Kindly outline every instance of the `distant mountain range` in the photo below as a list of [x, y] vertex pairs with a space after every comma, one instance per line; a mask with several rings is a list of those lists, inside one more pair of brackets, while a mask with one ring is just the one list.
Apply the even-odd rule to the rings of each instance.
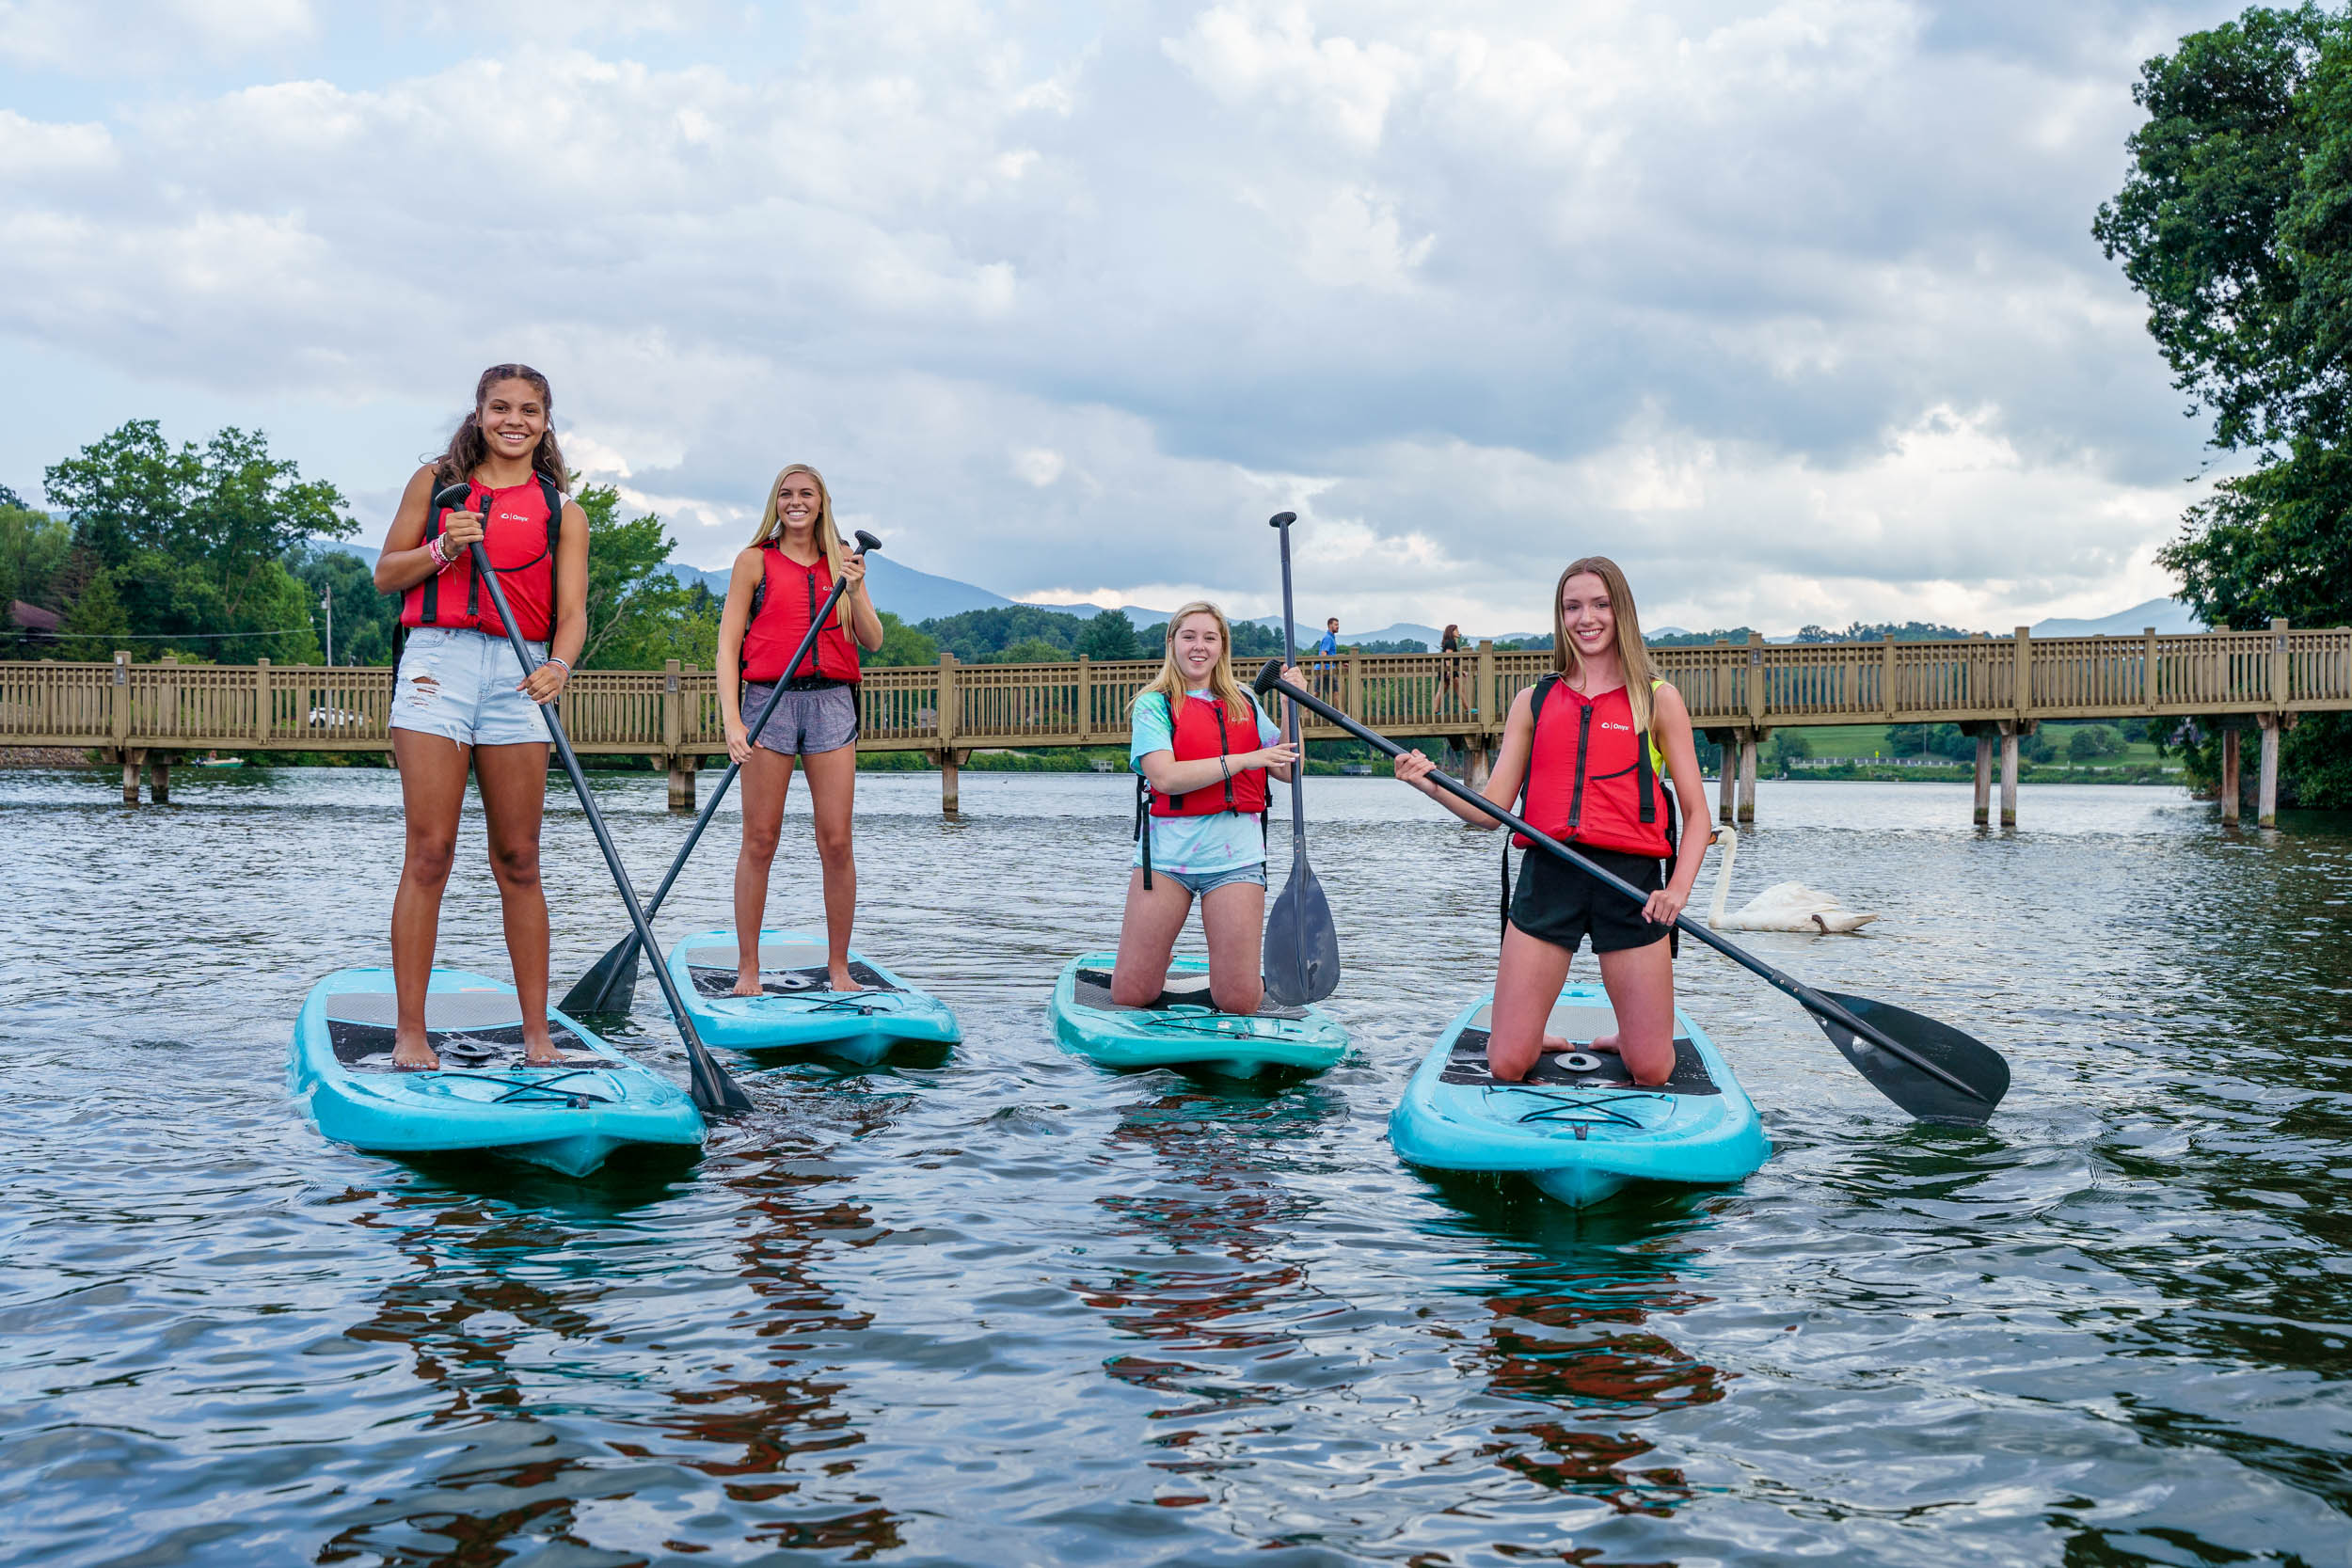
[[[871, 558], [867, 569], [876, 601], [911, 624], [977, 610], [1007, 607], [1019, 602], [973, 584], [920, 571], [882, 553]], [[2101, 619], [2048, 618], [2029, 627], [2033, 637], [2134, 635], [2151, 626], [2163, 635], [2203, 630], [2192, 611], [2174, 598], [2156, 598]], [[1400, 623], [1367, 631], [1342, 626], [1342, 638], [1349, 643], [1417, 641], [1435, 650], [1441, 628], [1412, 623]], [[1090, 617], [1105, 609], [1120, 609], [1139, 629], [1166, 623], [1170, 611], [1129, 605], [1110, 606], [1083, 602], [1032, 607]], [[714, 594], [724, 594], [728, 569], [700, 569], [672, 562], [669, 570], [683, 582], [703, 581]], [[1539, 631], [1463, 634], [1470, 643], [1490, 635], [1497, 641], [1544, 640], [1551, 635], [1549, 627]], [[371, 546], [320, 540], [322, 546], [348, 551], [373, 563], [378, 552]], [[1303, 646], [1321, 635], [1321, 620], [1302, 619], [1297, 629]], [[1280, 616], [1264, 616], [1251, 623], [1279, 632]], [[1676, 635], [1683, 628], [1663, 626], [1649, 629], [1652, 636]]]

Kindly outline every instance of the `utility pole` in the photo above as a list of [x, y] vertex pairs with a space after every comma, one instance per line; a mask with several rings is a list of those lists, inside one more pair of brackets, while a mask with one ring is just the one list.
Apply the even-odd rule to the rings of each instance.
[[334, 665], [333, 651], [333, 615], [331, 584], [323, 589], [322, 604], [325, 610], [326, 663], [330, 668]]

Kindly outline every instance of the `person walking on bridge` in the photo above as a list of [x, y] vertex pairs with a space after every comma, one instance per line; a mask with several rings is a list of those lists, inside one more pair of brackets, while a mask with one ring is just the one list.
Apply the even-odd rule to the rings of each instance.
[[[563, 494], [567, 475], [552, 427], [550, 384], [528, 365], [501, 364], [482, 372], [474, 403], [440, 458], [416, 470], [405, 487], [373, 569], [378, 590], [402, 595], [402, 637], [389, 722], [406, 823], [404, 866], [393, 904], [390, 937], [396, 992], [395, 1067], [410, 1070], [438, 1067], [425, 1026], [425, 1002], [469, 771], [479, 785], [529, 1063], [556, 1062], [547, 1014], [549, 930], [539, 868], [539, 842], [551, 736], [540, 707], [562, 694], [585, 640], [588, 526], [584, 513]], [[475, 577], [470, 546], [481, 543], [537, 664], [519, 669], [491, 597]], [[435, 508], [434, 497], [456, 483], [469, 487], [463, 507]]]

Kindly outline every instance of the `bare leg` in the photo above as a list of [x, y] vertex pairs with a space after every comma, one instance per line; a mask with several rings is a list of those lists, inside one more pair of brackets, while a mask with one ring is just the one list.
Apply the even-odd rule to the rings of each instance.
[[1192, 894], [1181, 884], [1164, 875], [1155, 876], [1151, 890], [1144, 890], [1141, 867], [1132, 869], [1111, 989], [1113, 1002], [1121, 1006], [1143, 1006], [1157, 998], [1164, 988], [1173, 946], [1191, 910]]
[[405, 823], [405, 860], [392, 909], [390, 938], [396, 992], [396, 1039], [393, 1061], [399, 1067], [437, 1068], [439, 1060], [429, 1045], [425, 1024], [425, 1001], [437, 941], [438, 911], [452, 864], [469, 758], [468, 749], [445, 737], [396, 727], [389, 732], [402, 788]]
[[805, 756], [801, 760], [811, 795], [816, 843], [821, 863], [827, 934], [830, 985], [836, 993], [864, 990], [850, 974], [848, 956], [856, 906], [857, 881], [852, 845], [852, 813], [856, 780], [854, 745]]
[[549, 747], [546, 742], [476, 746], [472, 762], [487, 818], [490, 862], [501, 902], [502, 923], [522, 1016], [527, 1062], [545, 1065], [560, 1059], [550, 1040], [548, 1018], [549, 920], [540, 875], [540, 832], [544, 807]]
[[1260, 884], [1237, 882], [1215, 889], [1202, 898], [1202, 919], [1209, 948], [1212, 999], [1219, 1011], [1244, 1016], [1255, 1015], [1263, 1000], [1263, 944], [1266, 889]]
[[1569, 950], [1527, 934], [1515, 926], [1505, 926], [1490, 1019], [1487, 1062], [1494, 1078], [1506, 1082], [1519, 1082], [1534, 1068], [1540, 1055], [1545, 1025], [1565, 983], [1573, 955]]
[[743, 833], [735, 881], [735, 909], [739, 943], [739, 978], [733, 995], [760, 995], [758, 947], [771, 868], [778, 846], [785, 805], [796, 758], [755, 746], [740, 772]]
[[1676, 1060], [1673, 1043], [1674, 985], [1670, 942], [1662, 940], [1636, 948], [1599, 955], [1600, 973], [1619, 1026], [1615, 1034], [1594, 1042], [1594, 1049], [1620, 1053], [1634, 1082], [1647, 1085], [1663, 1085], [1672, 1075]]

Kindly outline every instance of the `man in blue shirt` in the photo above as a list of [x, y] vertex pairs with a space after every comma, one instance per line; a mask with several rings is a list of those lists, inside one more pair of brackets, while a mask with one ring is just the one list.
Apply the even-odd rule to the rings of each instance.
[[1338, 652], [1337, 636], [1340, 623], [1336, 616], [1327, 621], [1327, 628], [1315, 646], [1315, 652], [1327, 660], [1316, 666], [1318, 694], [1327, 702], [1332, 701], [1339, 678], [1336, 657]]

